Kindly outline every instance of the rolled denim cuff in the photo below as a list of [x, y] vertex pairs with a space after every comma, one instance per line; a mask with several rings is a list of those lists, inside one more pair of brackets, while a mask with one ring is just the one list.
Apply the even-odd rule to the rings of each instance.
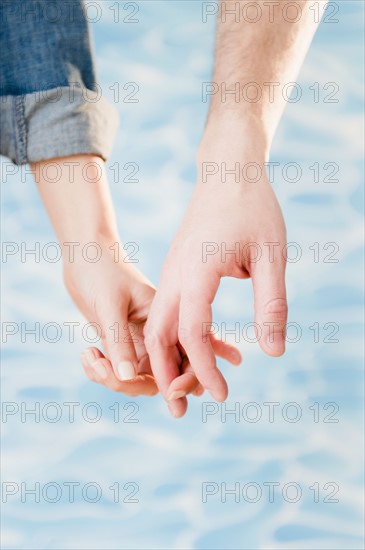
[[83, 154], [93, 154], [99, 156], [105, 160], [110, 156], [118, 123], [118, 116], [116, 108], [98, 93], [85, 88], [65, 86], [18, 96], [3, 96], [0, 100], [1, 134], [0, 145], [0, 152], [11, 159], [16, 165], [47, 160], [52, 158]]

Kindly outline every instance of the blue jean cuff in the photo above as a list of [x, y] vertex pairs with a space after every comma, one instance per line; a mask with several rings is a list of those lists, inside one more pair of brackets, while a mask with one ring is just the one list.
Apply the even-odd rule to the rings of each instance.
[[0, 98], [0, 118], [1, 122], [0, 153], [8, 157], [16, 164], [21, 164], [37, 162], [54, 158], [82, 154], [93, 154], [99, 156], [105, 160], [110, 156], [118, 124], [118, 114], [116, 108], [97, 92], [79, 87], [60, 87], [18, 96], [4, 96]]

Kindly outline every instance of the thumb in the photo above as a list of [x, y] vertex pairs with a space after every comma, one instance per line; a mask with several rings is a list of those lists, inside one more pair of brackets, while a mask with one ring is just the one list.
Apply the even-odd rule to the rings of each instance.
[[106, 353], [112, 365], [116, 378], [121, 381], [132, 380], [137, 376], [138, 370], [138, 360], [136, 355], [135, 346], [137, 342], [137, 338], [134, 334], [134, 330], [130, 331], [130, 326], [128, 322], [128, 313], [127, 308], [121, 311], [117, 308], [112, 308], [99, 317], [102, 325], [103, 341]]
[[265, 353], [272, 356], [281, 356], [285, 351], [285, 343], [287, 315], [287, 306], [285, 280], [285, 260], [279, 260], [273, 263], [265, 262], [260, 265], [256, 265], [252, 275], [254, 289], [255, 307], [255, 315], [256, 331], [260, 346]]

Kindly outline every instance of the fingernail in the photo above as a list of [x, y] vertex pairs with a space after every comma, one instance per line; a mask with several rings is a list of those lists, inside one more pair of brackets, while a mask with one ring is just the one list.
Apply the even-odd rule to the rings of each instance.
[[91, 364], [97, 359], [96, 355], [94, 351], [90, 349], [88, 349], [82, 354], [86, 359], [86, 361], [90, 364]]
[[107, 378], [107, 372], [102, 362], [103, 361], [94, 361], [91, 366], [96, 373], [100, 378], [105, 379]]
[[236, 350], [232, 350], [230, 353], [230, 358], [235, 361], [240, 363], [242, 358], [240, 352]]
[[186, 396], [186, 392], [183, 390], [176, 390], [169, 395], [167, 399], [168, 401], [172, 401]]
[[117, 369], [117, 370], [120, 380], [124, 381], [134, 379], [136, 376], [136, 371], [133, 365], [130, 361], [123, 361], [118, 364]]
[[168, 403], [168, 407], [171, 414], [174, 418], [179, 418], [179, 415], [177, 411], [174, 407], [169, 404]]

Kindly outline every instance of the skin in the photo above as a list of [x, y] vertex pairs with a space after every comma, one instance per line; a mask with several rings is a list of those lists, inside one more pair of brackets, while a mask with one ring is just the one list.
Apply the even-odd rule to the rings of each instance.
[[[177, 367], [171, 350], [178, 340], [183, 345], [195, 374], [201, 385], [218, 401], [226, 399], [228, 391], [226, 381], [217, 366], [210, 340], [204, 336], [204, 327], [213, 320], [211, 307], [222, 277], [252, 278], [255, 301], [255, 321], [261, 334], [259, 342], [264, 352], [272, 356], [280, 356], [285, 350], [285, 328], [287, 317], [287, 305], [285, 283], [285, 253], [276, 253], [271, 261], [269, 253], [263, 253], [259, 261], [254, 261], [252, 250], [246, 254], [222, 256], [218, 253], [203, 263], [202, 254], [204, 243], [209, 242], [231, 250], [238, 244], [241, 251], [249, 243], [255, 243], [265, 250], [264, 242], [277, 242], [277, 251], [285, 251], [286, 235], [285, 226], [281, 211], [265, 172], [264, 163], [268, 158], [273, 137], [285, 105], [285, 101], [281, 92], [284, 85], [295, 80], [317, 27], [307, 1], [297, 2], [302, 11], [301, 19], [295, 24], [285, 19], [295, 19], [296, 13], [282, 12], [286, 1], [281, 1], [271, 22], [268, 10], [255, 24], [227, 15], [225, 22], [218, 16], [215, 64], [213, 81], [231, 91], [239, 82], [241, 91], [247, 82], [255, 82], [263, 92], [258, 102], [239, 100], [232, 94], [226, 95], [226, 102], [222, 102], [220, 92], [212, 96], [207, 124], [197, 155], [198, 180], [184, 219], [171, 246], [151, 308], [145, 328], [145, 343], [157, 384], [165, 398], [178, 391], [180, 396], [184, 390], [186, 375], [175, 376]], [[203, 181], [203, 163], [214, 161], [219, 167], [224, 161], [230, 169], [238, 161], [241, 167], [251, 161], [261, 167], [262, 177], [256, 182], [246, 181], [241, 177], [238, 183], [231, 176], [223, 184], [219, 173], [209, 178], [209, 183]], [[270, 95], [270, 88], [263, 83], [279, 82], [273, 101]], [[241, 13], [250, 2], [239, 2]], [[236, 2], [227, 2], [226, 9], [234, 9]], [[172, 379], [171, 385], [166, 389], [167, 382]]]
[[[55, 159], [31, 165], [35, 180], [62, 249], [65, 284], [75, 303], [88, 322], [98, 324], [102, 334], [103, 353], [95, 347], [87, 349], [81, 356], [82, 365], [89, 379], [110, 389], [130, 396], [145, 395], [155, 395], [158, 391], [144, 342], [143, 330], [155, 292], [154, 286], [133, 264], [127, 262], [117, 228], [114, 211], [107, 183], [105, 164], [99, 157], [82, 155], [65, 158]], [[204, 391], [195, 376], [187, 359], [182, 359], [181, 345], [176, 345], [173, 351], [178, 370], [175, 375], [184, 374], [184, 392], [199, 395]], [[241, 360], [241, 356], [233, 346], [223, 343], [212, 337], [212, 346], [217, 354], [237, 365]], [[101, 253], [100, 260], [94, 263], [87, 261], [80, 251], [89, 242], [99, 243]], [[180, 417], [186, 412], [187, 402], [185, 397], [169, 403], [169, 410], [173, 416]], [[134, 366], [134, 373], [132, 379], [124, 380], [118, 368], [119, 364], [128, 362]], [[72, 257], [69, 242], [80, 242]], [[120, 257], [115, 256], [115, 243], [119, 243]], [[109, 328], [113, 326], [119, 326], [119, 335]]]
[[[293, 23], [286, 20], [295, 18], [296, 13], [282, 12], [287, 0], [278, 0], [272, 21], [267, 10], [255, 24], [227, 15], [226, 22], [218, 22], [214, 74], [213, 81], [232, 90], [237, 82], [243, 88], [247, 82], [256, 82], [263, 93], [257, 102], [239, 101], [230, 93], [224, 103], [219, 92], [212, 96], [205, 132], [197, 153], [197, 184], [181, 226], [174, 240], [163, 268], [158, 290], [132, 265], [124, 262], [122, 257], [116, 262], [109, 248], [120, 241], [106, 181], [104, 162], [97, 157], [85, 155], [36, 163], [32, 167], [42, 197], [64, 252], [64, 275], [66, 285], [76, 304], [89, 322], [97, 322], [102, 328], [103, 353], [95, 347], [82, 354], [82, 363], [88, 378], [113, 390], [132, 395], [162, 393], [173, 416], [181, 417], [187, 409], [186, 394], [201, 395], [206, 388], [217, 401], [224, 401], [228, 392], [226, 381], [216, 365], [217, 354], [237, 365], [241, 360], [238, 349], [217, 339], [207, 328], [212, 320], [211, 307], [222, 277], [252, 278], [255, 298], [255, 316], [261, 349], [270, 356], [278, 356], [285, 352], [284, 332], [287, 316], [285, 281], [285, 225], [278, 202], [266, 176], [264, 162], [268, 160], [273, 137], [285, 105], [281, 91], [285, 84], [294, 81], [314, 35], [317, 25], [306, 1], [296, 1], [302, 11], [300, 21]], [[261, 177], [254, 183], [241, 177], [238, 183], [230, 176], [223, 184], [219, 173], [204, 181], [204, 163], [214, 161], [219, 167], [223, 161], [230, 168], [238, 162], [241, 167], [252, 161], [261, 168]], [[68, 251], [63, 243], [76, 241], [82, 243], [97, 242], [102, 248], [102, 260], [92, 265], [79, 257], [73, 262], [68, 261]], [[202, 261], [203, 243], [215, 243], [221, 250]], [[59, 182], [52, 183], [52, 166], [56, 162], [61, 172]], [[129, 365], [129, 379], [125, 380], [118, 369], [121, 363]], [[222, 242], [228, 251], [237, 248], [245, 253], [221, 255]], [[273, 259], [264, 243], [277, 243]], [[263, 252], [259, 260], [249, 243], [255, 243]], [[121, 330], [118, 339], [110, 329], [116, 321]], [[95, 183], [86, 182], [82, 171], [88, 163], [88, 175]], [[73, 183], [69, 177], [69, 162], [75, 163]], [[275, 100], [270, 95], [270, 82], [280, 83], [275, 88]], [[227, 9], [233, 9], [238, 2], [225, 2]], [[241, 13], [250, 2], [239, 2]], [[90, 163], [96, 164], [94, 179]]]

